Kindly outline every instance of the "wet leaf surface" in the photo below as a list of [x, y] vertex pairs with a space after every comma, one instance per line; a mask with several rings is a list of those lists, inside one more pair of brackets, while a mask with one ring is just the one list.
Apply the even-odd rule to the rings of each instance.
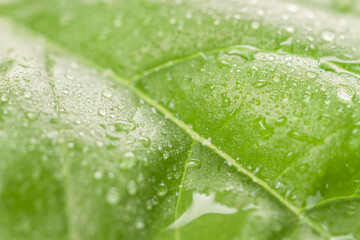
[[13, 240], [47, 239], [92, 240], [105, 239], [316, 239], [347, 240], [360, 239], [360, 134], [359, 95], [360, 87], [359, 10], [357, 1], [191, 1], [174, 1], [18, 0], [0, 2], [0, 204], [0, 239]]

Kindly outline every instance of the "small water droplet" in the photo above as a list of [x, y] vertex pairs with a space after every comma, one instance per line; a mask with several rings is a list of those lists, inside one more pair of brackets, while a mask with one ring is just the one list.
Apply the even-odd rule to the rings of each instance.
[[325, 31], [321, 33], [321, 36], [323, 40], [330, 42], [334, 40], [335, 36], [336, 35], [332, 32], [328, 31]]
[[144, 220], [142, 218], [138, 218], [136, 222], [136, 228], [139, 229], [143, 229], [145, 227]]
[[74, 76], [70, 74], [65, 74], [65, 76], [64, 74], [65, 78], [70, 79], [68, 80], [73, 80], [74, 78]]
[[25, 116], [28, 120], [32, 121], [36, 120], [39, 116], [39, 112], [27, 112], [26, 111]]
[[103, 175], [102, 171], [100, 170], [96, 171], [94, 174], [94, 178], [97, 179], [101, 179]]
[[131, 195], [135, 195], [137, 192], [137, 186], [135, 181], [131, 180], [131, 182], [130, 180], [127, 186], [128, 193]]
[[190, 158], [187, 164], [188, 169], [189, 168], [194, 168], [196, 169], [200, 168], [202, 163], [200, 159], [192, 158]]
[[111, 98], [112, 96], [112, 95], [111, 91], [107, 90], [103, 90], [102, 92], [102, 96], [104, 96], [106, 98]]
[[139, 137], [139, 142], [142, 144], [144, 145], [142, 146], [149, 147], [151, 142], [149, 138], [143, 137]]
[[295, 29], [293, 26], [288, 26], [285, 28], [287, 32], [292, 33], [296, 30]]
[[157, 189], [157, 195], [160, 197], [162, 197], [166, 195], [168, 191], [168, 190], [167, 186], [163, 183], [160, 183], [159, 187]]
[[284, 126], [285, 125], [287, 121], [287, 117], [283, 116], [279, 117], [276, 121], [276, 125], [280, 126]]
[[354, 95], [355, 95], [355, 91], [352, 87], [348, 85], [340, 84], [337, 89], [337, 94], [339, 98], [345, 101], [351, 101]]
[[299, 7], [295, 4], [287, 4], [286, 6], [286, 10], [289, 12], [294, 13], [299, 11]]
[[25, 92], [25, 97], [27, 98], [31, 98], [32, 96], [32, 92], [28, 91]]
[[268, 84], [267, 80], [263, 79], [261, 79], [259, 80], [252, 85], [256, 88], [262, 88], [266, 86]]
[[133, 152], [126, 152], [124, 156], [124, 158], [120, 164], [120, 168], [125, 169], [130, 169], [135, 166], [136, 160], [135, 156]]
[[270, 127], [267, 125], [265, 117], [261, 116], [257, 118], [254, 123], [256, 124], [253, 126], [259, 129], [263, 139], [267, 139], [271, 137], [274, 133], [274, 128]]
[[152, 205], [152, 201], [151, 200], [147, 200], [146, 202], [146, 206], [147, 210], [151, 210], [153, 206]]
[[1, 98], [2, 103], [3, 102], [7, 102], [8, 100], [9, 99], [7, 94], [3, 94]]
[[106, 116], [107, 112], [104, 108], [99, 108], [98, 110], [98, 114], [103, 117]]
[[252, 103], [256, 106], [260, 106], [261, 102], [259, 98], [254, 98], [252, 101]]
[[120, 200], [120, 198], [118, 190], [116, 187], [111, 187], [107, 193], [106, 195], [106, 199], [108, 204], [113, 205], [113, 206], [118, 204]]
[[251, 24], [251, 28], [255, 29], [259, 29], [260, 25], [260, 23], [256, 21], [253, 21]]
[[318, 77], [318, 74], [317, 73], [312, 71], [308, 71], [307, 73], [306, 71], [306, 76], [310, 79], [314, 79]]
[[321, 140], [315, 137], [309, 136], [307, 135], [294, 130], [290, 130], [287, 134], [289, 137], [299, 141], [313, 143], [313, 144], [317, 144], [321, 143]]

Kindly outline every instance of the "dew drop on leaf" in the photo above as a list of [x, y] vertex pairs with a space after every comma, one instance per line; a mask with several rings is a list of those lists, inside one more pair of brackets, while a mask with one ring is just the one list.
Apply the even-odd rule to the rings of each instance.
[[259, 80], [252, 85], [256, 88], [262, 88], [266, 86], [268, 82], [266, 81], [268, 80], [263, 79], [261, 79]]
[[164, 151], [163, 153], [163, 157], [165, 160], [168, 159], [169, 155], [169, 152], [168, 151]]
[[39, 113], [38, 112], [34, 112], [30, 111], [32, 112], [27, 112], [26, 111], [25, 116], [28, 120], [33, 121], [35, 120], [39, 117]]
[[143, 229], [145, 227], [144, 220], [142, 218], [138, 218], [136, 222], [136, 228], [139, 229]]
[[200, 159], [192, 158], [190, 158], [187, 164], [187, 167], [190, 168], [199, 168], [201, 167], [201, 163], [202, 163]]
[[330, 42], [334, 40], [335, 36], [336, 35], [332, 32], [328, 31], [325, 31], [321, 33], [321, 36], [323, 40]]
[[139, 137], [139, 139], [138, 139], [141, 144], [146, 147], [149, 147], [151, 142], [149, 138], [145, 137]]
[[251, 28], [255, 29], [259, 29], [260, 25], [260, 23], [256, 21], [253, 21], [250, 26], [251, 26]]
[[168, 187], [163, 183], [160, 183], [157, 189], [157, 195], [160, 197], [162, 197], [166, 195], [168, 191]]
[[107, 203], [111, 205], [115, 205], [119, 203], [120, 199], [120, 197], [118, 189], [115, 187], [111, 187], [108, 191], [106, 195], [106, 199]]
[[150, 211], [152, 209], [153, 205], [151, 200], [147, 200], [146, 203], [146, 209]]
[[339, 98], [345, 101], [351, 101], [355, 93], [354, 89], [350, 86], [348, 85], [340, 84], [337, 89], [337, 94]]
[[96, 171], [94, 174], [94, 178], [97, 179], [101, 179], [103, 175], [102, 171], [100, 170]]
[[306, 71], [306, 76], [310, 79], [314, 79], [318, 77], [318, 74], [317, 73], [312, 71], [308, 71], [307, 73]]
[[124, 158], [120, 164], [120, 168], [125, 169], [129, 169], [135, 166], [136, 161], [135, 156], [133, 152], [126, 152], [124, 156]]
[[111, 98], [112, 96], [112, 95], [111, 91], [110, 91], [106, 89], [107, 90], [103, 90], [102, 92], [102, 96], [106, 98]]
[[3, 94], [0, 100], [3, 102], [7, 102], [8, 100], [8, 95], [4, 94]]
[[98, 110], [98, 114], [103, 117], [106, 116], [107, 112], [104, 108], [99, 108]]
[[137, 192], [137, 185], [135, 181], [131, 180], [131, 182], [130, 180], [127, 186], [127, 190], [130, 195], [135, 195]]

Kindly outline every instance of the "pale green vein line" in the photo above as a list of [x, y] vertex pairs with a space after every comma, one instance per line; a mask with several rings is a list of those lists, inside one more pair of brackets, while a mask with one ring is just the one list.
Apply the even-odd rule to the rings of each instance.
[[354, 195], [344, 196], [340, 196], [323, 200], [316, 203], [307, 207], [300, 209], [300, 211], [306, 211], [332, 202], [346, 200], [355, 200], [360, 199], [360, 196], [358, 195], [352, 194]]
[[[174, 215], [174, 222], [178, 217], [178, 209], [180, 202], [180, 200], [184, 183], [187, 170], [187, 165], [192, 154], [193, 148], [196, 142], [197, 141], [193, 139], [193, 140], [190, 146], [187, 158], [185, 162], [183, 173], [180, 185], [179, 186], [179, 192], [175, 208]], [[179, 233], [179, 229], [175, 224], [175, 239], [180, 239]]]
[[146, 70], [140, 74], [137, 74], [130, 79], [130, 82], [135, 82], [140, 79], [150, 75], [155, 72], [157, 72], [163, 69], [169, 68], [175, 65], [194, 59], [200, 57], [204, 57], [202, 58], [206, 59], [208, 54], [209, 55], [219, 53], [241, 48], [244, 49], [248, 49], [252, 51], [259, 51], [261, 50], [257, 48], [252, 46], [246, 45], [231, 45], [233, 46], [222, 47], [224, 48], [219, 48], [208, 51], [202, 51], [180, 58], [174, 59]]
[[[205, 59], [210, 55], [222, 52], [226, 52], [231, 50], [240, 49], [247, 49], [256, 52], [269, 52], [269, 50], [260, 49], [255, 46], [253, 46], [242, 44], [238, 44], [206, 51], [202, 51], [192, 54], [183, 57], [170, 60], [166, 62], [150, 68], [139, 74], [135, 74], [134, 76], [129, 79], [129, 82], [135, 82], [150, 75], [154, 73], [171, 67], [197, 58], [201, 57]], [[360, 75], [359, 74], [349, 71], [339, 65], [334, 63], [334, 60], [353, 63], [351, 61], [343, 60], [338, 58], [328, 57], [321, 57], [318, 59], [319, 63], [327, 63], [333, 65], [336, 69], [335, 73], [346, 73], [355, 77], [359, 79]], [[299, 54], [297, 54], [290, 52], [279, 52], [279, 54], [287, 54], [294, 55], [316, 60], [317, 59], [313, 57]]]
[[[281, 195], [273, 189], [264, 181], [238, 163], [230, 156], [208, 141], [183, 122], [175, 117], [175, 116], [164, 107], [136, 88], [132, 85], [130, 85], [131, 80], [122, 78], [114, 73], [108, 71], [103, 67], [92, 61], [83, 57], [51, 40], [46, 38], [47, 45], [55, 51], [64, 53], [75, 57], [80, 61], [87, 65], [96, 69], [101, 72], [107, 73], [108, 77], [121, 84], [137, 95], [141, 99], [142, 99], [159, 111], [180, 128], [187, 132], [193, 139], [202, 143], [233, 165], [240, 172], [252, 179], [256, 183], [266, 190], [272, 195], [281, 203], [298, 217], [298, 219], [320, 234], [323, 238], [329, 239], [332, 237], [318, 225], [313, 222], [296, 207], [289, 202]], [[189, 57], [173, 61], [157, 67], [152, 70], [147, 71], [148, 73], [142, 75], [144, 76], [160, 69], [166, 68], [175, 64], [194, 58], [194, 56], [200, 56], [204, 54], [199, 53]], [[38, 35], [41, 34], [12, 19], [9, 23], [17, 26], [34, 35]], [[216, 51], [224, 51], [222, 50], [213, 50]]]
[[[75, 239], [73, 228], [71, 222], [71, 213], [72, 213], [69, 202], [69, 185], [67, 161], [65, 158], [65, 151], [66, 147], [64, 146], [64, 142], [60, 142], [60, 158], [62, 170], [63, 178], [64, 178], [63, 182], [64, 186], [64, 195], [65, 213], [67, 218], [66, 220], [68, 232], [70, 239]], [[52, 69], [53, 67], [53, 63], [51, 59], [50, 59], [48, 55], [46, 55], [45, 59], [46, 63], [45, 65], [46, 71], [49, 77], [49, 83], [51, 91], [54, 97], [55, 106], [54, 107], [55, 112], [58, 118], [59, 120], [60, 118], [60, 112], [59, 114], [60, 103], [55, 90], [55, 83], [53, 77], [53, 73]], [[58, 129], [59, 136], [61, 136], [61, 129]]]
[[293, 162], [287, 167], [279, 174], [274, 178], [271, 180], [274, 181], [278, 179], [288, 172], [290, 170], [297, 164], [299, 163], [299, 161], [295, 161]]

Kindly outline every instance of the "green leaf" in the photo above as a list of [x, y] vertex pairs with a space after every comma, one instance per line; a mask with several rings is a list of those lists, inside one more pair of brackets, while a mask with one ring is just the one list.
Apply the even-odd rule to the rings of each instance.
[[8, 0], [0, 2], [0, 191], [0, 239], [12, 240], [65, 239], [71, 240], [154, 239], [340, 239], [345, 240], [360, 239], [360, 98], [360, 64], [358, 2], [354, 1], [271, 1], [206, 0], [202, 1], [133, 0], [129, 1], [65, 0]]

